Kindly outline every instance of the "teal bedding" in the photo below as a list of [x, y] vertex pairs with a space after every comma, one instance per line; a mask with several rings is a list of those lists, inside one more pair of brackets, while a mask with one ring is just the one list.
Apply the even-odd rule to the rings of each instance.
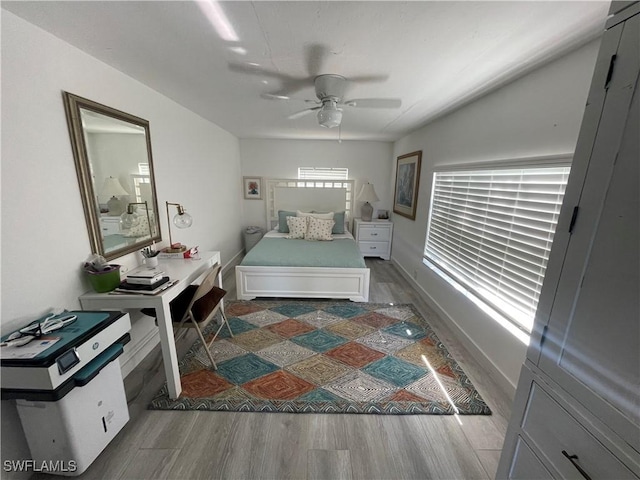
[[271, 238], [267, 237], [260, 240], [256, 246], [251, 249], [241, 262], [242, 266], [275, 266], [310, 267], [366, 268], [363, 256], [354, 240], [350, 239], [338, 239], [331, 241], [308, 241], [300, 239]]

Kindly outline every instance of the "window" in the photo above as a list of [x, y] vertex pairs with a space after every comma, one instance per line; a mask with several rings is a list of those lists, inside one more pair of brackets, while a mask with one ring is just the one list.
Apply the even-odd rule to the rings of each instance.
[[431, 204], [424, 257], [526, 332], [530, 334], [570, 170], [569, 165], [552, 166], [443, 171], [434, 173]]
[[136, 200], [136, 202], [142, 202], [146, 201], [151, 203], [151, 192], [150, 171], [148, 163], [138, 163], [138, 173], [131, 175], [133, 180]]
[[331, 168], [309, 167], [298, 167], [298, 179], [303, 179], [316, 180], [320, 179], [325, 180], [348, 180], [348, 168]]

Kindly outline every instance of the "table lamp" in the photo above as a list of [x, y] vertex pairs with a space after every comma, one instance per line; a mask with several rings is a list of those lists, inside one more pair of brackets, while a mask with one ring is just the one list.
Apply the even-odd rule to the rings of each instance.
[[111, 197], [107, 203], [108, 211], [108, 216], [114, 216], [121, 215], [124, 211], [124, 206], [118, 196], [130, 195], [122, 186], [118, 179], [110, 176], [105, 179], [102, 191], [102, 195]]
[[365, 201], [361, 208], [361, 219], [364, 221], [372, 221], [373, 208], [370, 202], [375, 202], [380, 200], [376, 195], [373, 184], [367, 183], [363, 185], [357, 198], [358, 201]]
[[144, 205], [148, 224], [149, 234], [149, 238], [153, 238], [149, 211], [147, 202], [146, 201], [142, 202], [133, 202], [128, 204], [125, 212], [121, 216], [120, 222], [122, 229], [131, 229], [139, 225], [141, 221], [142, 216], [135, 211], [135, 205]]
[[[193, 219], [191, 215], [187, 213], [182, 205], [177, 203], [166, 202], [167, 217], [169, 233], [170, 246], [163, 250], [170, 253], [178, 253], [186, 251], [186, 246], [179, 243], [173, 243], [171, 233], [171, 222], [178, 228], [183, 229], [188, 228], [192, 225]], [[177, 213], [171, 221], [169, 211], [169, 204], [177, 207]]]

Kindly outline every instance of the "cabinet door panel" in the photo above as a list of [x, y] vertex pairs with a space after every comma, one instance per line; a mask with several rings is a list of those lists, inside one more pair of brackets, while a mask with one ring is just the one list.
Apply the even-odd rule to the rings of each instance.
[[510, 480], [553, 480], [553, 477], [524, 441], [520, 437], [518, 439], [509, 477]]
[[[536, 320], [531, 336], [531, 344], [538, 346], [543, 332], [542, 327], [548, 323], [559, 279], [563, 266], [563, 261], [570, 239], [569, 226], [573, 212], [573, 206], [579, 204], [597, 135], [608, 90], [605, 85], [610, 67], [611, 59], [616, 53], [620, 44], [623, 29], [621, 25], [606, 32], [602, 39], [586, 104], [575, 152], [569, 180], [564, 197], [564, 206], [561, 212], [553, 241], [553, 246], [548, 264], [536, 314]], [[538, 364], [540, 349], [530, 348], [526, 356], [534, 363]], [[619, 103], [629, 102], [629, 98], [622, 98]]]
[[[640, 155], [638, 139], [640, 107], [637, 88], [640, 57], [638, 39], [640, 15], [626, 22], [618, 55], [624, 59], [626, 67], [618, 72], [617, 82], [607, 99], [586, 180], [575, 230], [568, 247], [540, 359], [540, 367], [623, 437], [635, 450], [640, 450], [640, 439], [637, 430], [640, 424], [639, 386], [640, 382], [640, 310], [638, 301], [640, 260], [639, 253], [640, 199], [638, 159]], [[611, 407], [596, 398], [603, 398]], [[626, 122], [624, 130], [619, 128]]]

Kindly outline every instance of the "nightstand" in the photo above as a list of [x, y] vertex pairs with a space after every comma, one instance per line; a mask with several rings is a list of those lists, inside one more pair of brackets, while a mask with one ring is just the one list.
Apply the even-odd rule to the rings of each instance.
[[355, 238], [360, 250], [365, 257], [377, 256], [386, 260], [390, 260], [393, 224], [390, 220], [374, 220], [367, 222], [357, 218], [354, 221]]
[[100, 216], [100, 227], [102, 232], [102, 236], [104, 237], [109, 235], [118, 234], [120, 233], [120, 216]]

